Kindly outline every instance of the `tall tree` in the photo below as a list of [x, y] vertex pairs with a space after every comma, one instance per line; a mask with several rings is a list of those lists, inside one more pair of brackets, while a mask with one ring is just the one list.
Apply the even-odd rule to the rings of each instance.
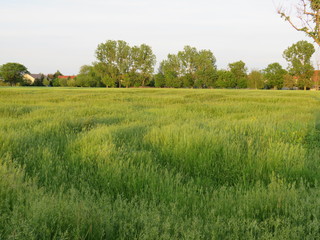
[[163, 73], [160, 72], [154, 75], [155, 87], [164, 87], [165, 85], [165, 77]]
[[288, 72], [284, 69], [282, 67], [279, 63], [275, 62], [275, 63], [270, 64], [263, 70], [263, 74], [266, 81], [266, 86], [269, 88], [279, 89], [283, 87], [284, 80], [287, 73]]
[[188, 76], [191, 80], [191, 82], [194, 82], [197, 69], [197, 64], [198, 52], [196, 48], [189, 46], [185, 46], [183, 51], [179, 51], [177, 56], [181, 62], [181, 71], [182, 75], [188, 75]]
[[292, 27], [298, 31], [304, 32], [307, 36], [311, 38], [320, 46], [320, 1], [318, 0], [299, 0], [299, 3], [296, 8], [297, 10], [296, 15], [294, 19], [288, 14], [284, 8], [280, 8], [279, 7], [278, 12], [283, 19], [284, 17], [284, 20], [289, 22]]
[[300, 41], [295, 44], [294, 44], [285, 50], [283, 54], [284, 58], [289, 62], [289, 72], [294, 76], [298, 78], [298, 85], [306, 90], [307, 87], [311, 87], [312, 85], [312, 80], [311, 78], [313, 74], [314, 70], [314, 69], [311, 63], [311, 58], [313, 54], [315, 51], [314, 46], [306, 41]]
[[117, 80], [119, 88], [121, 87], [122, 80], [123, 81], [124, 81], [130, 69], [131, 63], [132, 65], [131, 56], [131, 50], [130, 46], [124, 41], [120, 40], [118, 41], [117, 42], [117, 48], [116, 61], [119, 73], [119, 77]]
[[235, 62], [228, 65], [230, 72], [232, 72], [234, 76], [237, 83], [237, 86], [235, 87], [242, 88], [246, 88], [247, 86], [247, 67], [246, 67], [244, 62], [240, 60], [240, 61]]
[[131, 51], [132, 59], [132, 71], [130, 72], [138, 72], [140, 76], [139, 79], [141, 80], [140, 85], [143, 86], [147, 85], [151, 79], [154, 71], [154, 66], [156, 62], [156, 56], [154, 55], [151, 47], [145, 44], [141, 44], [140, 46], [136, 46], [132, 47]]
[[162, 73], [165, 79], [166, 86], [171, 87], [197, 87], [202, 88], [209, 87], [213, 87], [215, 81], [217, 77], [216, 72], [216, 65], [215, 67], [216, 60], [213, 54], [210, 50], [204, 50], [198, 51], [195, 47], [185, 46], [183, 50], [178, 52], [178, 54], [169, 54], [166, 60], [162, 61], [160, 65], [160, 73]]
[[296, 87], [296, 82], [293, 76], [288, 73], [284, 76], [284, 81], [283, 86], [287, 88], [292, 89], [295, 87]]
[[177, 88], [182, 86], [180, 79], [182, 76], [182, 69], [180, 60], [178, 56], [173, 54], [169, 54], [166, 60], [163, 60], [160, 64], [160, 66], [159, 71], [164, 75], [165, 79], [165, 86], [169, 87], [173, 87]]
[[262, 71], [255, 70], [253, 70], [249, 73], [248, 78], [248, 87], [254, 89], [262, 89], [264, 87], [263, 76], [261, 72]]
[[138, 46], [130, 47], [125, 41], [119, 40], [117, 41], [109, 40], [104, 43], [99, 44], [96, 50], [96, 57], [98, 60], [98, 68], [102, 79], [106, 86], [113, 86], [112, 82], [115, 82], [118, 87], [121, 87], [121, 85], [125, 85], [126, 87], [136, 85], [140, 86], [144, 86], [148, 84], [152, 76], [154, 70], [155, 60], [155, 56], [152, 51], [151, 47], [145, 44]]
[[216, 83], [215, 81], [215, 86], [219, 88], [235, 88], [237, 86], [237, 82], [235, 77], [233, 73], [229, 71], [225, 70], [218, 70], [217, 73], [217, 78], [218, 76]]
[[201, 50], [200, 52], [199, 50], [196, 60], [196, 64], [197, 68], [196, 69], [196, 73], [195, 86], [200, 87], [213, 87], [214, 83], [217, 79], [217, 69], [215, 63], [216, 63], [216, 59], [213, 54], [210, 50]]
[[[109, 40], [104, 43], [99, 44], [96, 50], [96, 57], [101, 64], [99, 66], [99, 71], [103, 80], [112, 78], [116, 82], [119, 87], [121, 87], [121, 81], [125, 78], [125, 74], [129, 72], [130, 64], [131, 64], [130, 53], [131, 50], [128, 44], [124, 41], [120, 40], [116, 41], [112, 40]], [[106, 84], [107, 87], [110, 84]], [[110, 80], [107, 81], [110, 82]]]
[[94, 70], [103, 83], [107, 88], [110, 87], [115, 87], [117, 77], [119, 75], [117, 67], [113, 64], [109, 64], [104, 62], [96, 62], [94, 63], [93, 64]]
[[80, 69], [80, 71], [76, 78], [75, 83], [76, 86], [83, 87], [97, 87], [101, 86], [101, 78], [95, 67], [90, 65], [83, 65]]
[[17, 63], [7, 63], [1, 66], [0, 67], [0, 77], [6, 82], [10, 83], [11, 86], [15, 85], [17, 83], [22, 82], [24, 73], [25, 74], [29, 72], [28, 71], [27, 69], [24, 65]]

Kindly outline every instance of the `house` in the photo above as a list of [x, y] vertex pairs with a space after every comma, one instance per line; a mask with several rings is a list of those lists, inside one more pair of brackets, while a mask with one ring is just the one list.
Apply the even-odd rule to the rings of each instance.
[[24, 80], [31, 84], [33, 84], [37, 79], [40, 80], [44, 78], [44, 75], [42, 74], [24, 74], [23, 77]]

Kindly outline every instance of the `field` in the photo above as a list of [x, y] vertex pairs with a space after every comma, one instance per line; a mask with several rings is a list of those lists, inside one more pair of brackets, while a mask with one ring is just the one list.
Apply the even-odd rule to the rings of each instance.
[[31, 88], [0, 88], [0, 239], [208, 239], [320, 239], [320, 96], [318, 92], [296, 91], [203, 90], [179, 89], [105, 89]]

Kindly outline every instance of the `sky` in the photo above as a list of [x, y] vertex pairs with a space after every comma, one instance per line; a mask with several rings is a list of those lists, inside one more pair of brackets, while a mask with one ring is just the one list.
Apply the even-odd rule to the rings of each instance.
[[217, 60], [217, 69], [226, 69], [229, 63], [241, 60], [245, 62], [248, 70], [265, 69], [269, 63], [278, 62], [284, 67], [288, 66], [282, 55], [283, 51], [290, 46], [300, 40], [307, 40], [312, 43], [304, 34], [295, 30], [276, 13], [279, 6], [288, 6], [299, 1], [297, 0], [230, 0], [226, 1], [218, 0], [73, 0], [0, 0], [0, 65], [10, 62], [17, 62], [26, 66], [31, 73], [53, 73], [57, 70], [66, 75], [77, 74], [82, 65], [90, 64], [95, 61], [95, 51], [98, 45], [108, 40], [125, 40], [130, 46], [139, 45], [144, 43], [152, 47], [153, 51], [157, 58], [156, 72], [159, 64], [170, 53], [174, 54], [183, 49], [186, 44], [199, 49], [208, 49], [212, 51]]

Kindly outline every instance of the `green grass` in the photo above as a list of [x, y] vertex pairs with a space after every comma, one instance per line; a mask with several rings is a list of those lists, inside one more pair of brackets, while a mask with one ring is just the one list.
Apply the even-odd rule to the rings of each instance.
[[158, 89], [100, 89], [0, 88], [0, 239], [216, 239], [320, 239], [320, 231], [320, 96], [318, 92], [288, 91]]

